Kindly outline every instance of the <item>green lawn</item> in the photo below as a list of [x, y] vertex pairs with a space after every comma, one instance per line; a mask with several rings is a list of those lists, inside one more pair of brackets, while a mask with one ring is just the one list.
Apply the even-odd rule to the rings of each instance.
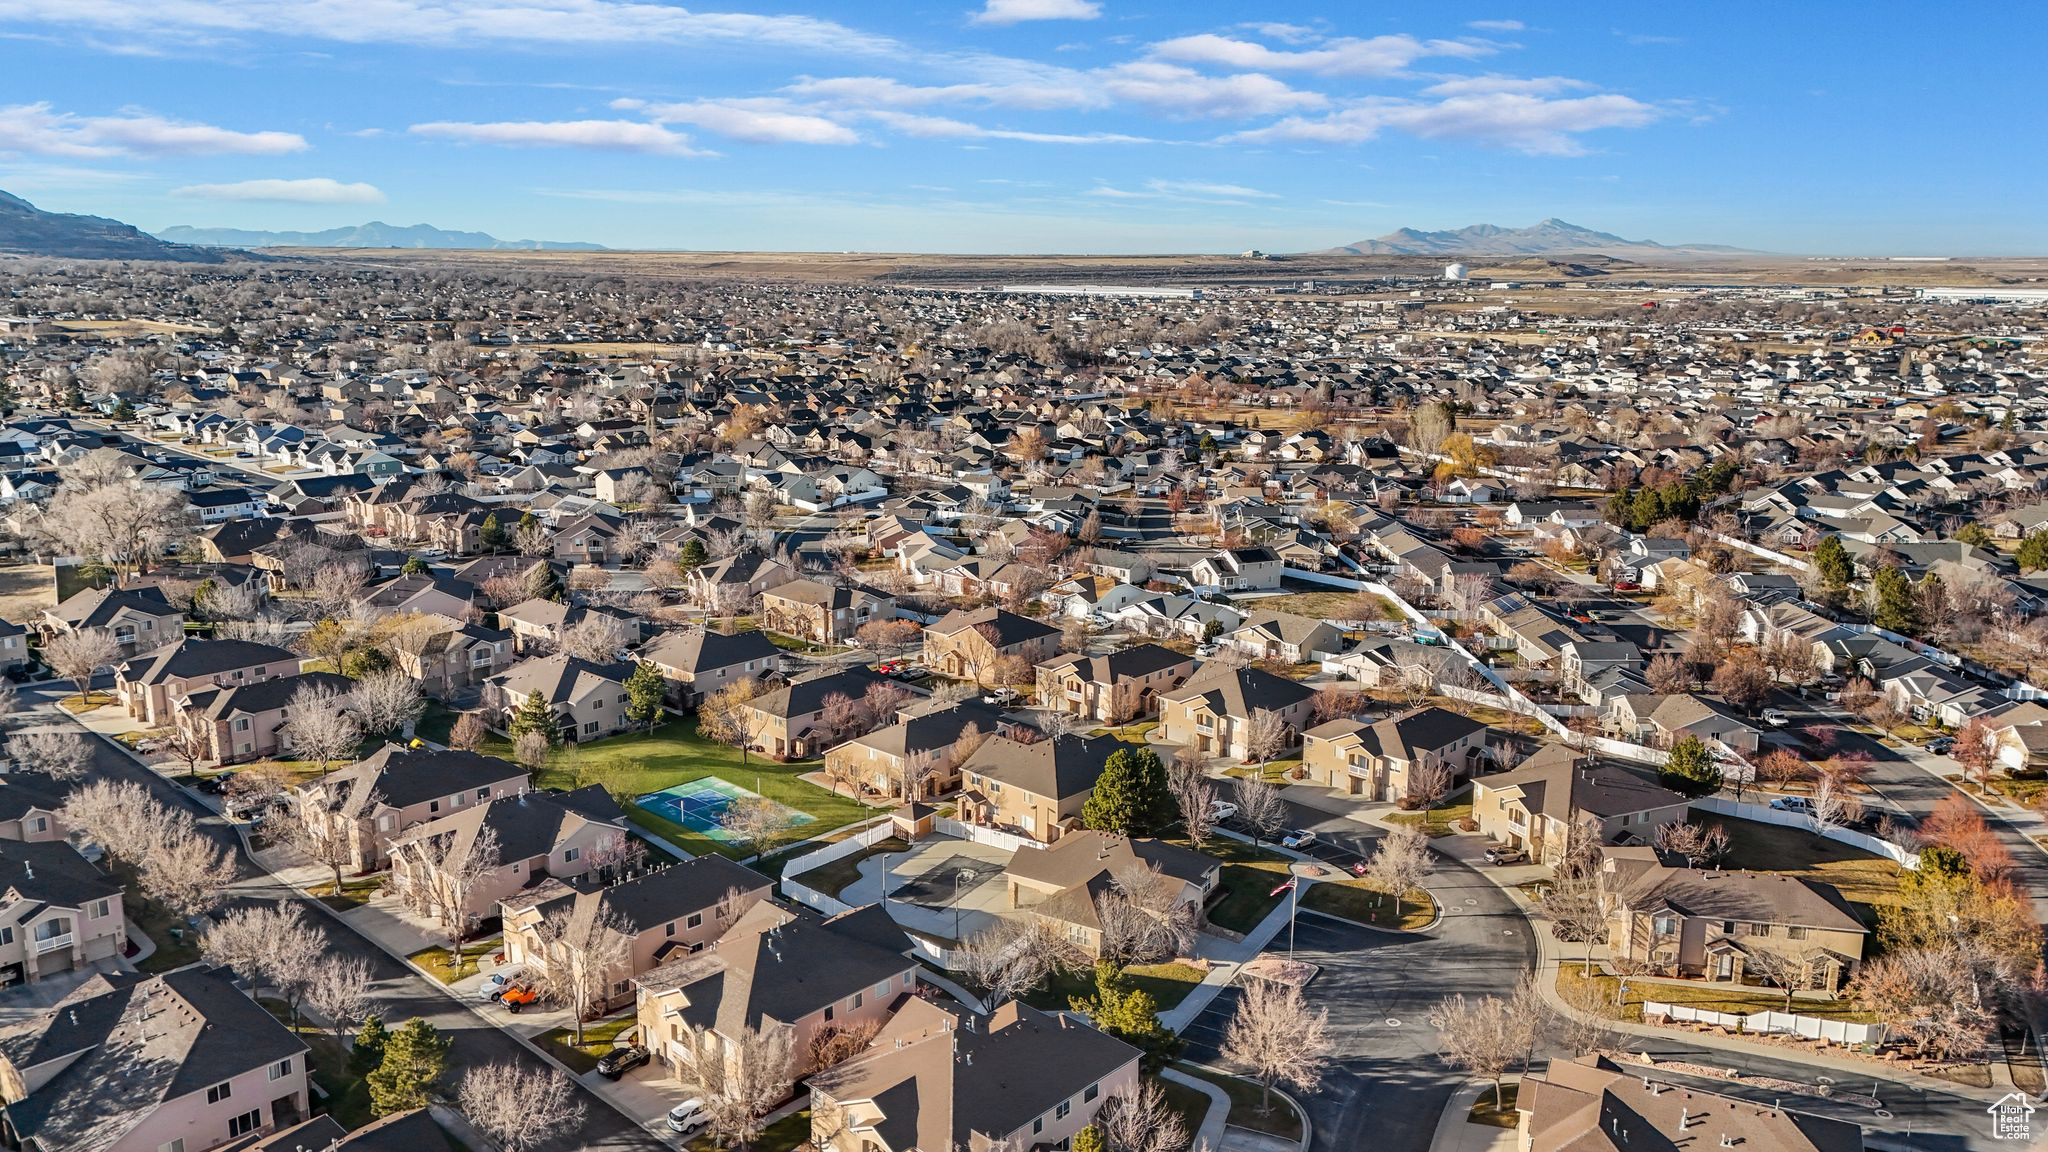
[[1386, 817], [1389, 823], [1419, 825], [1431, 837], [1447, 835], [1453, 832], [1459, 822], [1472, 818], [1472, 804], [1469, 798], [1460, 802], [1438, 806], [1428, 812], [1397, 812]]
[[[1785, 1012], [1785, 996], [1778, 989], [1703, 982], [1671, 983], [1631, 980], [1620, 1008], [1621, 1020], [1642, 1021], [1644, 1001], [1648, 1000], [1734, 1014], [1749, 1014], [1764, 1011]], [[1861, 1023], [1875, 1022], [1876, 1017], [1858, 1008], [1854, 1000], [1845, 997], [1835, 1000], [1793, 999], [1792, 1011], [1799, 1015]], [[1567, 961], [1560, 966], [1557, 986], [1568, 1002], [1578, 1002], [1572, 993], [1589, 980], [1600, 988], [1606, 1004], [1614, 1004], [1619, 980], [1597, 971], [1590, 977], [1583, 974], [1583, 964]]]
[[459, 967], [453, 963], [454, 956], [446, 946], [434, 946], [409, 955], [408, 959], [446, 985], [476, 973], [478, 959], [493, 953], [502, 946], [502, 937], [493, 936], [485, 939], [465, 941], [462, 947], [462, 958]]
[[1436, 915], [1434, 902], [1425, 891], [1416, 888], [1399, 901], [1398, 908], [1383, 893], [1361, 881], [1316, 882], [1302, 894], [1302, 907], [1379, 927], [1418, 930], [1430, 924]]
[[1197, 1134], [1212, 1105], [1212, 1099], [1199, 1089], [1160, 1077], [1157, 1081], [1164, 1095], [1167, 1106], [1180, 1115], [1186, 1131], [1191, 1139]]
[[[811, 1136], [811, 1112], [806, 1108], [793, 1113], [768, 1126], [751, 1146], [751, 1152], [794, 1152], [808, 1147]], [[692, 1139], [686, 1147], [692, 1152], [721, 1152], [722, 1146], [715, 1137], [707, 1133]]]
[[1236, 778], [1255, 776], [1267, 783], [1279, 785], [1289, 783], [1289, 773], [1301, 765], [1299, 757], [1277, 759], [1256, 765], [1238, 765], [1223, 770], [1226, 776]]
[[[642, 795], [713, 775], [813, 817], [813, 822], [792, 827], [774, 842], [782, 845], [817, 836], [869, 817], [871, 811], [852, 799], [800, 779], [802, 774], [817, 770], [819, 761], [781, 763], [751, 753], [743, 764], [740, 752], [702, 737], [693, 718], [672, 720], [649, 732], [626, 734], [587, 744], [566, 745], [556, 750], [536, 780], [543, 787], [575, 788], [597, 783], [623, 804], [631, 821], [694, 854], [715, 852], [739, 859], [750, 854], [744, 845], [723, 843], [640, 808], [632, 802]], [[479, 751], [511, 759], [509, 742], [494, 736]]]
[[1277, 1094], [1268, 1100], [1258, 1083], [1184, 1062], [1173, 1065], [1177, 1071], [1208, 1081], [1223, 1088], [1232, 1103], [1227, 1121], [1231, 1126], [1268, 1134], [1286, 1140], [1299, 1142], [1303, 1137], [1300, 1114]]
[[452, 735], [452, 729], [462, 713], [450, 709], [438, 701], [430, 701], [425, 712], [415, 726], [415, 733], [419, 738], [447, 747]]
[[907, 852], [911, 846], [899, 837], [891, 836], [849, 856], [831, 862], [789, 879], [821, 893], [835, 898], [860, 878], [858, 864], [874, 856]]
[[1271, 896], [1271, 890], [1290, 876], [1289, 860], [1277, 854], [1228, 837], [1216, 836], [1206, 841], [1202, 851], [1223, 861], [1220, 884], [1221, 895], [1208, 909], [1210, 922], [1224, 929], [1242, 934], [1250, 931], [1286, 897], [1285, 893]]
[[[374, 1119], [369, 1091], [365, 1079], [350, 1066], [351, 1043], [301, 1018], [296, 1035], [310, 1050], [310, 1078], [325, 1094], [322, 1109], [348, 1129], [359, 1128]], [[292, 1028], [289, 1011], [278, 1000], [263, 998], [260, 1002], [285, 1028]]]
[[315, 886], [308, 891], [330, 908], [345, 912], [364, 905], [382, 888], [383, 876], [353, 877], [344, 877], [338, 893], [331, 882]]
[[1516, 1108], [1519, 1084], [1504, 1084], [1500, 1091], [1500, 1098], [1496, 1104], [1494, 1092], [1490, 1085], [1473, 1104], [1468, 1112], [1467, 1122], [1497, 1128], [1510, 1129], [1518, 1127], [1519, 1117]]
[[[1132, 987], [1147, 992], [1155, 1001], [1157, 1010], [1163, 1012], [1177, 1006], [1203, 980], [1204, 972], [1189, 965], [1176, 963], [1132, 965], [1125, 968], [1125, 975]], [[1057, 973], [1045, 984], [1022, 997], [1026, 1003], [1046, 1011], [1067, 1011], [1074, 999], [1091, 997], [1096, 993], [1093, 968], [1076, 968]]]
[[598, 1060], [614, 1047], [620, 1034], [637, 1024], [637, 1017], [630, 1012], [619, 1016], [587, 1023], [584, 1029], [584, 1042], [580, 1046], [573, 1043], [573, 1030], [566, 1028], [556, 1028], [535, 1037], [536, 1043], [579, 1075], [595, 1070]]
[[1872, 855], [1837, 841], [1821, 838], [1803, 829], [1744, 820], [1706, 817], [1703, 822], [1722, 826], [1729, 836], [1730, 850], [1721, 862], [1723, 867], [1782, 873], [1834, 886], [1849, 901], [1865, 904], [1897, 904], [1900, 900], [1898, 885], [1903, 870], [1889, 859]]

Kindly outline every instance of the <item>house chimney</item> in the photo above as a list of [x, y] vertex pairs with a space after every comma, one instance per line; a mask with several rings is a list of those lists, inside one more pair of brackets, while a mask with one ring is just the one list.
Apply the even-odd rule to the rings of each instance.
[[1679, 1126], [1679, 1130], [1683, 1132], [1687, 1130], [1690, 1122], [1689, 1109], [1682, 1107]]

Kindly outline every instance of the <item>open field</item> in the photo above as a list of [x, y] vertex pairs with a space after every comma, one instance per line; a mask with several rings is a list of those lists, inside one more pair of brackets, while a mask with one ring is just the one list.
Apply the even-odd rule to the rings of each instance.
[[42, 610], [58, 603], [52, 567], [45, 565], [13, 563], [0, 566], [0, 618], [20, 622], [31, 620], [40, 616]]
[[[1172, 286], [1237, 284], [1292, 290], [1305, 278], [1336, 286], [1391, 275], [1436, 276], [1448, 258], [1306, 253], [1256, 260], [1218, 254], [1102, 255], [1060, 254], [1031, 255], [639, 251], [581, 252], [366, 249], [267, 249], [266, 256], [385, 267], [458, 266], [706, 280], [757, 280], [897, 283], [904, 286], [970, 288], [1015, 283], [1107, 283]], [[1474, 277], [1603, 285], [1617, 281], [1654, 286], [1772, 284], [1857, 285], [1979, 285], [2009, 283], [2048, 273], [2048, 258], [1967, 259], [1938, 263], [1896, 263], [1878, 259], [1805, 260], [1799, 257], [1747, 254], [1720, 259], [1672, 260], [1655, 264], [1599, 256], [1508, 259], [1481, 257], [1470, 260]]]

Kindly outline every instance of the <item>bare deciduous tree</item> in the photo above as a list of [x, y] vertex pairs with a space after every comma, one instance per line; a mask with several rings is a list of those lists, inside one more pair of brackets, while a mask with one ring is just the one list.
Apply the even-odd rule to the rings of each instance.
[[463, 964], [461, 946], [475, 916], [469, 905], [477, 891], [500, 867], [500, 848], [495, 831], [485, 826], [471, 839], [466, 853], [454, 833], [418, 837], [391, 846], [394, 857], [404, 853], [412, 866], [396, 892], [411, 910], [441, 920], [450, 935], [450, 952], [457, 956], [456, 969], [459, 974]]
[[552, 911], [539, 926], [544, 958], [535, 973], [541, 994], [570, 1011], [576, 1044], [582, 1045], [584, 1022], [606, 1005], [615, 976], [628, 965], [631, 955], [631, 935], [625, 920], [609, 907], [579, 916], [573, 906]]
[[153, 839], [142, 862], [140, 880], [144, 892], [178, 916], [198, 917], [218, 905], [235, 876], [235, 861], [230, 851], [199, 832], [187, 812], [166, 812], [152, 833]]
[[119, 656], [119, 646], [111, 632], [103, 629], [80, 629], [53, 635], [44, 645], [43, 658], [58, 675], [72, 682], [85, 702], [90, 703], [91, 679], [99, 669], [112, 663]]
[[365, 1019], [370, 1001], [368, 990], [372, 974], [367, 958], [329, 952], [319, 958], [306, 982], [303, 1001], [312, 1012], [325, 1018], [337, 1039], [344, 1037]]
[[458, 1104], [464, 1117], [504, 1152], [528, 1152], [581, 1126], [587, 1111], [583, 1102], [576, 1098], [574, 1086], [560, 1071], [506, 1062], [475, 1067], [465, 1072], [458, 1087]]
[[269, 987], [285, 1002], [296, 1025], [298, 1006], [311, 985], [321, 961], [329, 950], [323, 934], [305, 919], [303, 908], [299, 903], [280, 900], [277, 904], [234, 910], [208, 931], [201, 941], [202, 951], [210, 963], [228, 966], [248, 980]]
[[1253, 775], [1239, 777], [1234, 787], [1233, 798], [1238, 807], [1237, 817], [1253, 832], [1255, 844], [1271, 838], [1285, 825], [1287, 810], [1279, 788]]
[[414, 725], [426, 710], [427, 702], [420, 682], [398, 668], [389, 668], [368, 674], [356, 683], [349, 699], [364, 728], [373, 733], [387, 733], [398, 729], [402, 739], [412, 739]]
[[1685, 858], [1689, 867], [1698, 868], [1725, 855], [1729, 846], [1729, 839], [1725, 828], [1717, 824], [1709, 827], [1694, 823], [1672, 822], [1658, 827], [1652, 841], [1660, 850]]
[[325, 684], [311, 683], [300, 686], [292, 696], [279, 732], [280, 742], [285, 748], [301, 758], [315, 761], [321, 774], [325, 774], [331, 764], [352, 754], [362, 739], [362, 727], [345, 694]]
[[1287, 1085], [1304, 1092], [1312, 1092], [1319, 1086], [1334, 1049], [1327, 1025], [1327, 1009], [1310, 1010], [1299, 989], [1255, 978], [1245, 984], [1237, 1007], [1227, 1027], [1222, 1048], [1226, 1058], [1249, 1069], [1262, 1086], [1262, 1112], [1271, 1109], [1271, 1090], [1277, 1085]]
[[721, 829], [748, 848], [756, 857], [766, 851], [790, 826], [791, 816], [789, 810], [782, 805], [762, 797], [741, 797], [733, 802], [721, 816], [719, 821]]
[[794, 1076], [793, 1046], [790, 1029], [773, 1025], [766, 1031], [750, 1028], [727, 1035], [688, 1025], [680, 1025], [681, 1034], [671, 1045], [675, 1078], [702, 1101], [710, 1132], [727, 1144], [746, 1148], [761, 1135], [764, 1115], [788, 1095]]
[[1593, 948], [1605, 932], [1610, 905], [1601, 888], [1598, 876], [1593, 874], [1570, 875], [1560, 872], [1556, 880], [1540, 899], [1540, 905], [1560, 939], [1585, 942], [1584, 972], [1590, 976]]
[[1391, 829], [1385, 834], [1367, 865], [1367, 878], [1380, 893], [1394, 896], [1397, 914], [1401, 902], [1409, 892], [1419, 887], [1432, 869], [1426, 834], [1411, 825], [1402, 825]]
[[983, 994], [984, 1005], [990, 1008], [1026, 994], [1057, 972], [1068, 970], [1083, 961], [1078, 949], [1051, 922], [1035, 916], [1002, 918], [959, 944], [965, 959], [965, 975]]
[[1096, 914], [1101, 926], [1101, 956], [1121, 965], [1154, 962], [1182, 954], [1192, 944], [1199, 926], [1199, 914], [1193, 905], [1181, 899], [1183, 883], [1163, 875], [1156, 864], [1138, 864], [1118, 871], [1111, 879], [1110, 887], [1096, 896]]
[[1131, 1089], [1108, 1098], [1095, 1117], [1109, 1152], [1180, 1152], [1189, 1145], [1189, 1136], [1184, 1119], [1167, 1101], [1164, 1090], [1156, 1079], [1144, 1078]]
[[153, 833], [153, 825], [162, 808], [142, 785], [133, 782], [97, 779], [73, 789], [66, 798], [63, 810], [64, 823], [101, 847], [108, 856], [138, 867], [146, 855]]
[[1245, 731], [1245, 746], [1250, 759], [1257, 763], [1264, 763], [1286, 749], [1290, 743], [1290, 730], [1284, 718], [1276, 711], [1260, 708], [1253, 711]]
[[549, 760], [554, 750], [554, 745], [545, 733], [530, 730], [522, 733], [513, 740], [513, 759], [531, 776], [537, 777]]
[[52, 729], [42, 729], [15, 734], [7, 738], [6, 749], [24, 769], [44, 774], [59, 782], [68, 782], [81, 778], [92, 763], [92, 750], [86, 736], [76, 732]]
[[1214, 783], [1208, 778], [1199, 762], [1192, 765], [1183, 764], [1177, 755], [1169, 770], [1169, 787], [1180, 815], [1184, 832], [1190, 843], [1199, 849], [1213, 831], [1217, 791]]
[[1501, 1108], [1503, 1076], [1516, 1060], [1525, 1058], [1533, 1045], [1540, 1017], [1536, 1012], [1522, 1010], [1501, 997], [1489, 995], [1471, 1001], [1461, 993], [1445, 999], [1430, 1013], [1429, 1020], [1438, 1033], [1443, 1058], [1469, 1073], [1492, 1080], [1495, 1109]]
[[618, 660], [630, 641], [637, 639], [637, 626], [606, 613], [594, 612], [562, 631], [558, 646], [560, 653], [599, 664]]

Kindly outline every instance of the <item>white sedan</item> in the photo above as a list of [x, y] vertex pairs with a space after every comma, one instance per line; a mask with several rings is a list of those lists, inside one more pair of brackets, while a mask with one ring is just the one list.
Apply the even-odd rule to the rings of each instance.
[[1216, 800], [1211, 803], [1209, 811], [1209, 818], [1212, 823], [1220, 824], [1236, 816], [1239, 810], [1239, 806], [1232, 802], [1221, 800]]
[[1317, 835], [1313, 830], [1303, 829], [1296, 829], [1287, 833], [1280, 842], [1283, 848], [1300, 851], [1308, 848], [1317, 843]]

